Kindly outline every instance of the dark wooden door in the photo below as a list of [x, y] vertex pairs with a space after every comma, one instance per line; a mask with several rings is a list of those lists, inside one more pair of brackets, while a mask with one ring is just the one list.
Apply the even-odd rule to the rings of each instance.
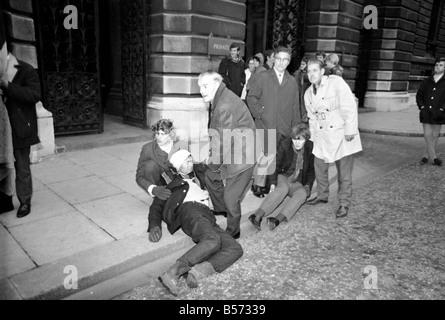
[[279, 46], [290, 47], [292, 52], [292, 59], [288, 69], [291, 72], [295, 71], [299, 67], [301, 58], [303, 57], [305, 52], [304, 45], [305, 40], [304, 36], [306, 13], [306, 0], [268, 0], [268, 28], [267, 47], [271, 49], [279, 47]]
[[40, 67], [43, 83], [43, 101], [46, 109], [53, 113], [55, 135], [75, 133], [98, 132], [103, 132], [103, 116], [101, 98], [98, 48], [99, 40], [99, 23], [98, 0], [72, 0], [68, 3], [75, 6], [78, 11], [78, 29], [65, 29], [64, 21], [67, 16], [64, 12], [64, 8], [68, 4], [66, 0], [38, 0], [34, 3], [37, 14], [38, 40]]
[[288, 68], [291, 72], [297, 69], [305, 52], [304, 47], [304, 35], [306, 11], [306, 0], [247, 0], [247, 7], [246, 59], [251, 55], [270, 49], [274, 49], [280, 46], [290, 47], [292, 51], [292, 61]]
[[149, 43], [149, 21], [150, 1], [142, 0], [121, 0], [122, 38], [122, 77], [123, 111], [123, 122], [143, 127], [147, 127], [147, 104], [150, 98], [151, 94], [149, 78], [150, 73], [149, 66], [149, 56], [150, 52]]

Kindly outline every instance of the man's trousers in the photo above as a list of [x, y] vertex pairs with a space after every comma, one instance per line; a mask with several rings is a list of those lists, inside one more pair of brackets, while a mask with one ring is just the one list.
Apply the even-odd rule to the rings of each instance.
[[[335, 161], [336, 169], [337, 167], [338, 185], [338, 191], [337, 195], [339, 204], [340, 206], [349, 207], [351, 203], [350, 199], [352, 195], [352, 178], [353, 156], [349, 155], [342, 158], [342, 159]], [[330, 163], [325, 163], [324, 160], [320, 159], [315, 156], [314, 163], [315, 172], [317, 184], [317, 198], [324, 200], [328, 200], [329, 194], [329, 179], [328, 172]]]
[[236, 240], [217, 225], [215, 217], [206, 205], [196, 202], [187, 202], [182, 204], [178, 211], [181, 221], [181, 227], [185, 234], [191, 237], [193, 241], [198, 243], [177, 260], [186, 264], [190, 268], [199, 263], [206, 261], [210, 263], [217, 272], [222, 272], [230, 266], [244, 254], [241, 246]]

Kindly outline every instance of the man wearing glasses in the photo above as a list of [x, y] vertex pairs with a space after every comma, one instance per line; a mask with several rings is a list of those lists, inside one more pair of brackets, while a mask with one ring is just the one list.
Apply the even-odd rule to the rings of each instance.
[[[276, 166], [281, 167], [285, 167], [286, 161], [292, 161], [291, 157], [286, 157], [286, 153], [292, 155], [291, 138], [291, 129], [296, 123], [301, 122], [301, 118], [299, 104], [299, 90], [295, 78], [286, 70], [291, 60], [291, 52], [289, 48], [279, 47], [274, 54], [275, 60], [274, 66], [269, 70], [258, 75], [258, 77], [251, 87], [247, 97], [247, 104], [254, 118], [257, 129], [264, 129], [264, 135], [263, 152], [268, 159], [270, 155], [276, 154]], [[276, 183], [270, 174], [274, 174], [274, 166], [269, 166], [267, 172], [269, 175], [266, 183], [265, 176], [256, 175], [254, 184], [263, 188], [265, 194], [269, 188], [273, 190]], [[276, 149], [272, 141], [267, 141], [273, 137], [276, 138]]]

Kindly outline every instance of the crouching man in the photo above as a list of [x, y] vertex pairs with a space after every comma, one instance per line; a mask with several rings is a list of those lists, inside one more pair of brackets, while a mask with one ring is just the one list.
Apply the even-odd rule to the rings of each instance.
[[193, 159], [190, 153], [186, 150], [180, 150], [171, 155], [170, 162], [177, 172], [168, 172], [167, 187], [171, 192], [171, 196], [166, 200], [155, 198], [149, 212], [150, 230], [160, 229], [161, 218], [167, 224], [169, 231], [173, 234], [180, 226], [183, 232], [192, 238], [196, 245], [179, 258], [170, 268], [159, 277], [160, 282], [168, 289], [171, 294], [178, 296], [178, 281], [181, 276], [185, 277], [187, 285], [191, 288], [197, 287], [200, 279], [216, 272], [222, 272], [230, 266], [244, 254], [242, 248], [236, 240], [217, 225], [215, 217], [209, 207], [209, 194], [203, 187], [203, 177], [195, 177]]

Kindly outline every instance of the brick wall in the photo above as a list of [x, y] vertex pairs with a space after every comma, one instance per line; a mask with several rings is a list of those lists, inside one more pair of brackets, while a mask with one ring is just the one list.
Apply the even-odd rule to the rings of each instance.
[[32, 0], [2, 0], [2, 9], [4, 16], [6, 30], [11, 39], [13, 54], [19, 59], [29, 63], [35, 68], [38, 68], [38, 63], [36, 47], [36, 34], [34, 25], [33, 14]]
[[306, 35], [305, 47], [307, 55], [312, 55], [319, 51], [323, 51], [327, 53], [335, 53], [339, 55], [340, 59], [340, 64], [345, 68], [344, 78], [354, 91], [355, 85], [355, 81], [357, 69], [357, 57], [359, 46], [360, 33], [359, 31], [362, 25], [363, 5], [364, 1], [358, 0], [339, 0], [329, 1], [318, 0], [314, 1], [308, 1], [307, 8]]

